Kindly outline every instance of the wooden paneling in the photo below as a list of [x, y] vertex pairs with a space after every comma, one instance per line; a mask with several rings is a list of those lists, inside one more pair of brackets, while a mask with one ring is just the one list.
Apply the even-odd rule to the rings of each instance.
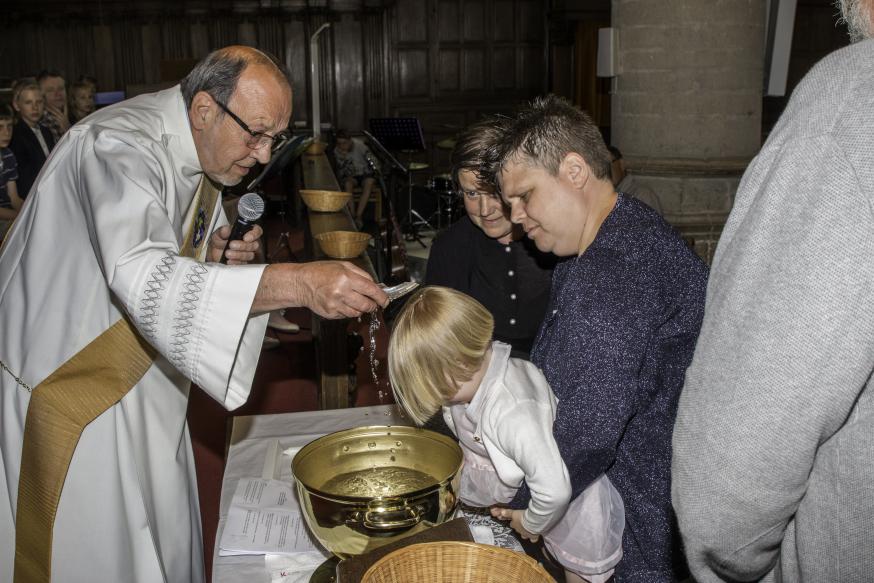
[[455, 49], [444, 49], [439, 52], [439, 62], [437, 79], [439, 91], [444, 92], [456, 92], [460, 90], [461, 86], [460, 82], [461, 72], [461, 67], [460, 60], [461, 54], [459, 50]]
[[428, 31], [429, 17], [427, 3], [423, 1], [413, 0], [398, 1], [395, 6], [397, 39], [400, 42], [427, 42], [428, 38]]
[[[251, 44], [276, 55], [290, 68], [293, 87], [293, 120], [307, 122], [311, 108], [309, 37], [324, 21], [332, 24], [320, 35], [321, 120], [355, 132], [368, 128], [368, 118], [401, 115], [421, 118], [429, 144], [450, 136], [485, 113], [510, 110], [516, 103], [546, 90], [545, 29], [547, 3], [531, 0], [359, 0], [242, 2], [191, 0], [153, 0], [145, 4], [108, 0], [74, 0], [53, 4], [56, 12], [35, 10], [26, 0], [9, 0], [13, 9], [0, 14], [0, 34], [4, 47], [4, 70], [1, 74], [13, 78], [32, 75], [44, 68], [57, 69], [72, 79], [84, 74], [96, 77], [102, 91], [161, 84], [216, 48], [237, 43]], [[436, 167], [444, 163], [448, 151], [428, 153]]]
[[[336, 89], [335, 93], [338, 97], [335, 123], [337, 127], [358, 129], [366, 115], [365, 101], [366, 93], [364, 89], [364, 60], [360, 57], [362, 44], [362, 23], [351, 15], [342, 15], [341, 21], [331, 25], [334, 30], [334, 45], [335, 55], [334, 64]], [[356, 54], [359, 58], [352, 58]]]
[[464, 2], [463, 10], [464, 16], [463, 20], [464, 40], [469, 41], [477, 41], [486, 38], [485, 19], [485, 1], [470, 1]]
[[497, 72], [494, 77], [494, 88], [497, 90], [506, 90], [516, 88], [516, 49], [512, 47], [499, 47], [494, 49], [493, 54], [493, 70]]
[[437, 40], [440, 42], [458, 42], [460, 39], [460, 33], [459, 0], [438, 0], [437, 21]]
[[464, 51], [462, 64], [462, 90], [466, 92], [479, 91], [484, 91], [486, 88], [486, 78], [485, 49], [471, 48]]
[[428, 97], [430, 93], [428, 51], [427, 49], [409, 49], [397, 49], [397, 96], [402, 99], [422, 97]]
[[[390, 40], [390, 52], [399, 64], [393, 71], [397, 75], [389, 101], [390, 114], [420, 118], [427, 143], [432, 145], [457, 133], [464, 127], [485, 114], [510, 111], [520, 101], [546, 91], [548, 67], [546, 61], [546, 18], [545, 3], [533, 0], [403, 0], [390, 9], [389, 19], [398, 23]], [[415, 159], [431, 164], [431, 173], [446, 172], [449, 151], [434, 148]], [[413, 15], [419, 15], [434, 14], [434, 23], [429, 34], [414, 34], [403, 29]], [[420, 56], [416, 59], [410, 58], [413, 52]]]
[[495, 0], [494, 4], [493, 19], [494, 41], [499, 42], [513, 42], [515, 39], [515, 2], [512, 0]]

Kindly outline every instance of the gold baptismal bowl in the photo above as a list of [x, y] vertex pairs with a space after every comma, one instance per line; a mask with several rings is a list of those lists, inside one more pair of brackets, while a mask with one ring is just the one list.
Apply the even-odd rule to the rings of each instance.
[[303, 515], [312, 533], [323, 546], [340, 558], [358, 555], [439, 524], [450, 518], [457, 505], [457, 491], [463, 456], [460, 448], [454, 440], [433, 431], [403, 426], [368, 426], [332, 433], [309, 443], [298, 452], [291, 463]]

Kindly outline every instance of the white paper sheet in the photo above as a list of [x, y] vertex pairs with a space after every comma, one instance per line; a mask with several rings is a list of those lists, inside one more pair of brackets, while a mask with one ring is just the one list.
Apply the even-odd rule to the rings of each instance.
[[277, 480], [258, 478], [243, 478], [239, 482], [230, 507], [220, 542], [220, 556], [256, 554], [286, 554], [323, 550], [310, 534], [299, 511], [294, 493], [290, 484]]

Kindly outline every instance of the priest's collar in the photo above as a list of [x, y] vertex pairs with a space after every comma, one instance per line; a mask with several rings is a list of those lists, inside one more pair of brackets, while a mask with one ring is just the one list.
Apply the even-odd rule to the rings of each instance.
[[168, 107], [161, 107], [164, 126], [164, 141], [170, 151], [175, 162], [177, 170], [184, 176], [189, 177], [199, 176], [203, 172], [197, 153], [187, 112], [179, 84], [171, 88], [158, 92], [157, 97], [161, 100], [166, 100]]

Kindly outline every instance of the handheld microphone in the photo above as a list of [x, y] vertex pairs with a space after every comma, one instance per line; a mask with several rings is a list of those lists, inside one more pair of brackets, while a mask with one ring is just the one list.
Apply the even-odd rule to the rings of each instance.
[[247, 193], [241, 197], [238, 203], [238, 216], [233, 226], [225, 248], [220, 261], [221, 264], [227, 264], [228, 259], [226, 254], [231, 241], [242, 240], [245, 234], [252, 229], [263, 214], [265, 206], [262, 198], [258, 195], [254, 193]]

